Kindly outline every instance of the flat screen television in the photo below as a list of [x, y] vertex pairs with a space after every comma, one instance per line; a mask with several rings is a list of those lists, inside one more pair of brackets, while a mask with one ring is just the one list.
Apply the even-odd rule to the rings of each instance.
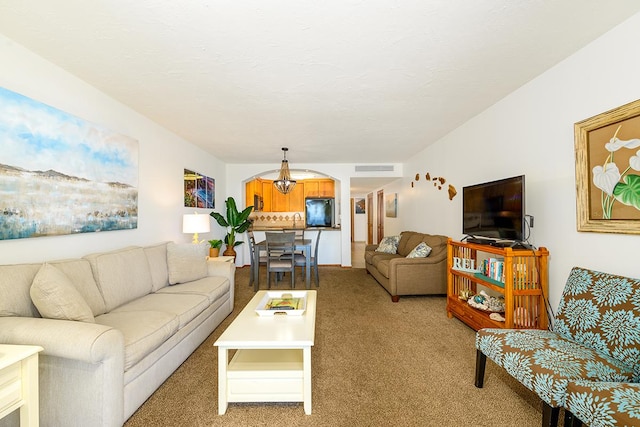
[[334, 198], [305, 198], [305, 213], [306, 227], [335, 227], [335, 215]]
[[502, 240], [523, 241], [525, 234], [525, 175], [463, 187], [463, 233], [472, 237], [488, 238], [494, 240]]

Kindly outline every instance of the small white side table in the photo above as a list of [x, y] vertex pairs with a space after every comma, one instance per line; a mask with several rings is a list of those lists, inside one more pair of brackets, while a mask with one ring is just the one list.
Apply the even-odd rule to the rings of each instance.
[[16, 345], [0, 345], [0, 419], [17, 409], [20, 408], [20, 427], [37, 427], [39, 423], [39, 401], [38, 378], [38, 353], [44, 349], [38, 346]]

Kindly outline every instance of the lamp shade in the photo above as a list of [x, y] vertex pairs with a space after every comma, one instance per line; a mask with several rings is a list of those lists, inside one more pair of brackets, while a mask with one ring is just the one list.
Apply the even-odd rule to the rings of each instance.
[[197, 214], [183, 214], [183, 233], [205, 233], [210, 231], [210, 217], [207, 215], [201, 215]]

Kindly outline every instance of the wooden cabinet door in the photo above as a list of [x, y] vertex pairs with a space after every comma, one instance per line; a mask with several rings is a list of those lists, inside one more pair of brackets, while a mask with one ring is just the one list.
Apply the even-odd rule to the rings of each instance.
[[263, 203], [264, 203], [263, 207], [263, 211], [268, 212], [274, 211], [273, 210], [272, 198], [273, 192], [273, 181], [267, 180], [263, 180], [261, 184], [262, 188]]
[[335, 197], [335, 183], [333, 180], [327, 179], [322, 179], [324, 180], [319, 180], [318, 192], [320, 197]]
[[289, 212], [304, 212], [305, 206], [304, 207], [305, 192], [304, 190], [305, 186], [305, 182], [298, 181], [292, 192], [288, 194], [289, 198]]
[[274, 188], [272, 192], [272, 207], [271, 212], [289, 212], [289, 199], [288, 195], [285, 195], [281, 193]]
[[317, 180], [313, 180], [309, 179], [304, 181], [305, 186], [304, 187], [304, 197], [318, 197], [319, 195], [319, 181]]
[[254, 203], [255, 188], [256, 184], [256, 180], [252, 180], [252, 181], [247, 182], [245, 186], [245, 199], [246, 205], [245, 203], [245, 208], [248, 206], [252, 206]]

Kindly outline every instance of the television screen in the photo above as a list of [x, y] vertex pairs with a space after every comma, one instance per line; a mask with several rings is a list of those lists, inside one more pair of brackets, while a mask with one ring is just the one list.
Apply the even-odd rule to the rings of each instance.
[[334, 216], [334, 198], [306, 198], [305, 203], [306, 227], [332, 227], [335, 225]]
[[463, 188], [463, 234], [501, 240], [523, 241], [524, 235], [525, 197], [524, 198], [525, 177], [522, 175], [495, 181], [469, 186]]

